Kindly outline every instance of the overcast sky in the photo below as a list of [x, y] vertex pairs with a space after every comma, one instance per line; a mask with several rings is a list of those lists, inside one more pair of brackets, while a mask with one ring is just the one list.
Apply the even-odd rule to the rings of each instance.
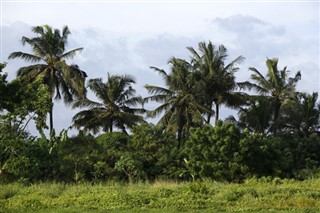
[[[240, 65], [241, 70], [237, 74], [237, 81], [248, 80], [250, 75], [247, 67], [256, 67], [261, 73], [266, 73], [265, 62], [267, 58], [279, 58], [279, 68], [287, 66], [293, 76], [299, 70], [302, 74], [302, 79], [297, 86], [299, 90], [307, 92], [319, 92], [320, 84], [319, 74], [320, 70], [319, 15], [319, 1], [311, 1], [191, 1], [88, 1], [26, 1], [1, 0], [1, 62], [8, 62], [7, 71], [11, 80], [15, 77], [17, 69], [25, 64], [19, 59], [7, 60], [9, 54], [14, 51], [30, 51], [29, 47], [23, 47], [21, 43], [21, 36], [32, 37], [31, 27], [46, 24], [60, 29], [67, 24], [73, 34], [69, 38], [69, 49], [83, 47], [84, 51], [69, 62], [75, 63], [88, 73], [88, 78], [106, 77], [108, 72], [112, 74], [129, 74], [134, 76], [137, 82], [136, 87], [137, 93], [145, 97], [148, 92], [142, 87], [146, 84], [162, 85], [162, 78], [148, 68], [154, 66], [168, 70], [167, 61], [173, 56], [189, 60], [190, 54], [185, 47], [191, 46], [196, 49], [199, 42], [209, 40], [218, 45], [223, 44], [228, 49], [230, 61], [240, 55], [246, 58], [245, 62]], [[71, 125], [71, 119], [75, 112], [67, 108], [61, 103], [55, 103], [55, 125], [58, 131]], [[234, 112], [227, 110], [222, 110], [222, 118]], [[148, 106], [151, 108], [157, 104]], [[35, 132], [31, 127], [30, 131]]]

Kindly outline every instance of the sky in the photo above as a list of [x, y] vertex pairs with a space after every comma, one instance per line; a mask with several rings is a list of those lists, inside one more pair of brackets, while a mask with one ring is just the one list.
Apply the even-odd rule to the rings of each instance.
[[[249, 80], [250, 76], [249, 67], [255, 67], [262, 73], [267, 73], [265, 62], [267, 58], [279, 58], [278, 68], [287, 67], [293, 76], [297, 71], [301, 71], [302, 79], [298, 84], [298, 90], [305, 92], [320, 92], [320, 6], [319, 1], [274, 1], [270, 0], [260, 1], [249, 0], [245, 1], [209, 1], [176, 1], [154, 0], [146, 1], [122, 0], [114, 1], [102, 0], [98, 1], [54, 0], [49, 1], [41, 0], [34, 1], [22, 0], [0, 0], [1, 24], [0, 42], [1, 46], [0, 61], [9, 63], [5, 70], [9, 75], [9, 79], [15, 78], [17, 68], [28, 65], [19, 59], [8, 60], [9, 53], [16, 51], [32, 52], [30, 48], [21, 44], [21, 36], [32, 37], [36, 35], [31, 32], [32, 27], [46, 24], [59, 29], [67, 25], [71, 31], [68, 48], [69, 50], [80, 47], [85, 49], [68, 63], [77, 65], [88, 74], [88, 79], [99, 78], [106, 79], [107, 73], [114, 74], [128, 74], [135, 77], [137, 94], [146, 97], [149, 93], [143, 88], [144, 84], [163, 85], [162, 78], [148, 67], [155, 66], [169, 71], [168, 61], [172, 56], [189, 60], [191, 55], [185, 47], [192, 47], [196, 49], [199, 42], [210, 41], [217, 45], [223, 44], [228, 50], [229, 55], [227, 63], [241, 55], [246, 58], [235, 77], [238, 82]], [[72, 116], [77, 112], [58, 102], [54, 104], [55, 126], [58, 131], [68, 128], [71, 124]], [[236, 115], [235, 111], [221, 109], [221, 117], [225, 118], [231, 114]], [[157, 103], [148, 104], [148, 110], [156, 107]], [[35, 128], [31, 125], [28, 130], [36, 134]], [[89, 92], [89, 98], [96, 100], [93, 95]]]

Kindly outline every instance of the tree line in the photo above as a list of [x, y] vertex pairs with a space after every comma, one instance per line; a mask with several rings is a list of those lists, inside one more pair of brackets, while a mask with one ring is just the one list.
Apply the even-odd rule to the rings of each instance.
[[[32, 47], [32, 53], [14, 52], [9, 55], [9, 59], [22, 59], [33, 64], [19, 68], [17, 78], [9, 82], [4, 71], [6, 63], [1, 63], [0, 80], [0, 141], [0, 180], [13, 180], [24, 178], [32, 181], [53, 179], [66, 181], [77, 180], [125, 179], [130, 180], [164, 178], [184, 179], [209, 178], [217, 180], [240, 181], [251, 176], [271, 176], [303, 178], [318, 171], [320, 160], [317, 154], [320, 148], [320, 140], [318, 134], [320, 122], [320, 105], [317, 101], [318, 93], [309, 94], [297, 91], [296, 86], [301, 78], [300, 71], [290, 77], [288, 67], [278, 68], [278, 58], [266, 59], [266, 75], [253, 67], [248, 68], [252, 73], [250, 79], [244, 82], [237, 82], [235, 76], [239, 69], [238, 65], [246, 58], [241, 55], [227, 63], [228, 51], [223, 45], [216, 46], [211, 42], [200, 42], [197, 49], [186, 47], [190, 54], [190, 60], [172, 57], [169, 61], [170, 71], [155, 67], [150, 67], [161, 76], [165, 86], [145, 85], [150, 95], [146, 97], [138, 96], [134, 88], [135, 80], [132, 75], [115, 75], [108, 73], [105, 82], [100, 78], [85, 80], [89, 76], [77, 65], [66, 62], [84, 49], [67, 50], [68, 37], [71, 33], [67, 25], [60, 31], [46, 25], [31, 28], [37, 36], [30, 38], [22, 37], [22, 44]], [[79, 136], [68, 137], [66, 129], [59, 134], [54, 131], [53, 121], [54, 117], [53, 112], [54, 100], [61, 100], [72, 107], [82, 109], [73, 118], [72, 128], [79, 129]], [[221, 105], [238, 110], [238, 118], [230, 116], [224, 121], [219, 120]], [[32, 136], [25, 130], [31, 120], [34, 120], [41, 137]], [[145, 110], [144, 105], [151, 101], [159, 102], [158, 106], [152, 110]], [[161, 117], [156, 125], [146, 123], [145, 117]], [[98, 101], [91, 100], [86, 96], [88, 88], [92, 91]], [[42, 131], [48, 128], [51, 134], [48, 139]], [[94, 138], [90, 133], [101, 134]], [[49, 127], [45, 122], [49, 116]]]

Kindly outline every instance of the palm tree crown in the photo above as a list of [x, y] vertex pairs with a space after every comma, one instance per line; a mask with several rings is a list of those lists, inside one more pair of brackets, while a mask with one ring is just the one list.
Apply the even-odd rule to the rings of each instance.
[[278, 70], [278, 59], [274, 58], [275, 59], [267, 59], [266, 64], [268, 70], [265, 78], [256, 68], [249, 68], [253, 73], [250, 78], [255, 82], [251, 83], [250, 87], [254, 88], [260, 94], [268, 97], [270, 102], [272, 103], [273, 109], [273, 127], [274, 133], [276, 130], [276, 123], [280, 113], [280, 109], [285, 100], [294, 94], [295, 90], [296, 83], [301, 79], [301, 73], [297, 72], [293, 78], [288, 78], [288, 74], [289, 72], [285, 66], [282, 70]]
[[192, 68], [191, 64], [182, 59], [172, 58], [169, 62], [171, 65], [171, 73], [167, 74], [165, 71], [155, 67], [150, 67], [161, 74], [165, 81], [167, 88], [151, 85], [146, 85], [145, 87], [152, 95], [146, 98], [145, 101], [156, 101], [162, 103], [160, 106], [148, 113], [149, 117], [155, 117], [163, 112], [164, 112], [163, 116], [159, 119], [158, 125], [169, 131], [177, 132], [178, 138], [178, 148], [180, 148], [185, 138], [187, 137], [190, 127], [202, 125], [203, 121], [202, 112], [209, 112], [198, 103], [195, 92], [195, 80], [192, 72]]
[[127, 75], [121, 76], [108, 74], [107, 81], [104, 83], [101, 78], [88, 80], [88, 86], [94, 93], [101, 102], [98, 102], [87, 99], [80, 99], [74, 102], [73, 106], [74, 108], [83, 107], [88, 107], [88, 110], [84, 110], [76, 114], [73, 118], [74, 126], [77, 128], [83, 128], [84, 131], [91, 131], [97, 134], [100, 130], [112, 132], [114, 126], [120, 129], [124, 132], [126, 132], [126, 127], [130, 128], [134, 125], [140, 122], [143, 122], [143, 117], [136, 113], [143, 113], [146, 111], [142, 108], [133, 108], [131, 107], [143, 102], [141, 96], [135, 96], [135, 90], [130, 86], [136, 82], [132, 77]]
[[[242, 103], [242, 99], [243, 93], [235, 92], [235, 89], [239, 86], [235, 81], [234, 73], [240, 69], [236, 65], [245, 59], [241, 56], [238, 57], [229, 63], [230, 64], [225, 65], [225, 61], [228, 55], [227, 50], [222, 44], [218, 48], [210, 42], [207, 44], [204, 42], [199, 42], [199, 53], [191, 47], [188, 47], [188, 49], [192, 54], [192, 63], [198, 74], [198, 78], [200, 79], [199, 84], [200, 97], [202, 97], [202, 101], [205, 106], [210, 109], [215, 105], [215, 122], [219, 121], [219, 109], [222, 103], [230, 107], [237, 107]], [[210, 124], [210, 119], [213, 114], [213, 109], [207, 116], [206, 122]]]

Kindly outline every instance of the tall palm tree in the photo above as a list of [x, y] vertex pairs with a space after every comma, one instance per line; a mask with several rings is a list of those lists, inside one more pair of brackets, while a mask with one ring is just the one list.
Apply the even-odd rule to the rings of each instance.
[[31, 38], [22, 36], [22, 45], [30, 45], [32, 49], [32, 53], [14, 52], [9, 55], [9, 59], [21, 58], [28, 62], [37, 63], [29, 66], [22, 67], [18, 70], [17, 75], [20, 79], [29, 82], [40, 81], [47, 85], [51, 96], [52, 107], [49, 113], [50, 125], [50, 135], [53, 135], [53, 98], [58, 99], [64, 98], [63, 99], [65, 103], [69, 103], [76, 97], [84, 97], [86, 93], [85, 86], [84, 88], [85, 79], [87, 76], [85, 72], [79, 69], [78, 65], [68, 65], [65, 60], [74, 58], [73, 57], [84, 48], [77, 48], [66, 52], [66, 47], [68, 43], [68, 37], [71, 33], [68, 27], [64, 26], [61, 32], [57, 29], [53, 29], [49, 25], [37, 26], [32, 28], [32, 31], [38, 36]]
[[143, 102], [141, 96], [135, 96], [135, 90], [130, 86], [136, 82], [132, 77], [127, 75], [121, 76], [108, 74], [107, 81], [104, 83], [101, 78], [93, 79], [89, 80], [88, 86], [94, 93], [101, 102], [98, 102], [87, 99], [79, 99], [73, 103], [73, 107], [76, 108], [88, 107], [89, 109], [81, 111], [74, 116], [73, 119], [74, 126], [79, 129], [83, 127], [83, 131], [91, 131], [94, 133], [98, 133], [101, 129], [106, 132], [112, 132], [114, 126], [120, 129], [124, 132], [126, 132], [126, 127], [132, 128], [131, 127], [136, 124], [144, 121], [142, 116], [136, 113], [143, 113], [146, 111], [142, 108], [131, 108]]
[[238, 106], [243, 103], [243, 99], [244, 93], [236, 92], [238, 85], [235, 81], [235, 77], [234, 75], [239, 69], [236, 65], [244, 60], [244, 57], [240, 56], [235, 59], [228, 64], [225, 64], [225, 61], [228, 55], [227, 50], [222, 44], [218, 48], [209, 41], [209, 43], [203, 42], [198, 43], [199, 53], [191, 47], [188, 47], [188, 49], [192, 54], [192, 63], [197, 71], [199, 80], [199, 90], [203, 99], [202, 101], [207, 108], [212, 109], [207, 115], [206, 122], [209, 123], [214, 110], [211, 108], [213, 108], [215, 104], [215, 123], [217, 123], [219, 119], [219, 110], [222, 103], [229, 107], [234, 108]]
[[252, 67], [248, 69], [254, 73], [251, 76], [251, 80], [253, 80], [253, 83], [250, 83], [250, 87], [255, 89], [259, 93], [262, 95], [267, 96], [269, 100], [272, 104], [273, 110], [273, 124], [272, 129], [275, 134], [277, 130], [277, 122], [282, 104], [291, 96], [294, 94], [295, 90], [296, 83], [301, 79], [301, 75], [298, 71], [293, 78], [288, 78], [288, 74], [289, 72], [285, 66], [282, 70], [278, 70], [278, 58], [268, 59], [267, 58], [266, 65], [268, 69], [266, 77], [264, 77], [257, 69]]
[[165, 81], [166, 87], [163, 87], [151, 85], [146, 85], [145, 87], [151, 95], [145, 99], [146, 102], [150, 101], [156, 101], [161, 103], [161, 105], [147, 114], [151, 117], [155, 117], [160, 114], [164, 113], [157, 124], [169, 131], [177, 132], [178, 142], [178, 148], [181, 147], [188, 134], [190, 126], [200, 126], [203, 122], [202, 112], [207, 112], [209, 111], [199, 104], [194, 90], [195, 84], [195, 80], [192, 72], [192, 68], [191, 64], [181, 59], [173, 58], [168, 62], [171, 66], [171, 73], [169, 74], [163, 70], [155, 67], [150, 67], [161, 75]]

